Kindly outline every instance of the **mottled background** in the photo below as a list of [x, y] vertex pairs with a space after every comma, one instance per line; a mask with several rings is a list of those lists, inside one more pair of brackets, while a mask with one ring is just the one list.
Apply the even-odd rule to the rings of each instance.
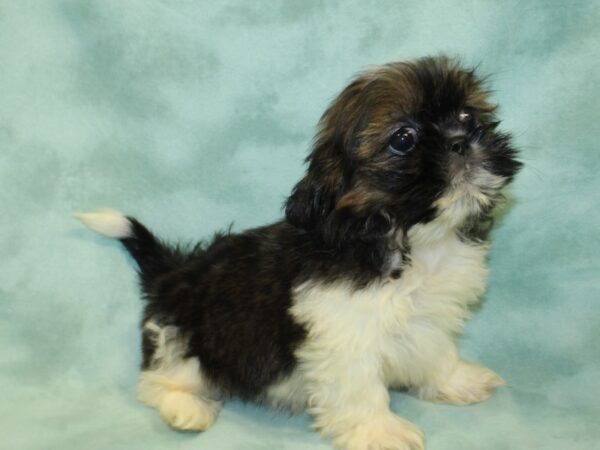
[[214, 428], [202, 435], [176, 433], [163, 424], [156, 413], [134, 400], [140, 342], [136, 330], [141, 308], [133, 263], [116, 243], [93, 236], [71, 218], [72, 212], [110, 205], [140, 218], [165, 238], [187, 240], [205, 237], [234, 221], [234, 230], [262, 224], [280, 217], [282, 201], [300, 175], [317, 119], [327, 104], [354, 73], [372, 64], [442, 52], [457, 55], [489, 75], [506, 129], [514, 131], [526, 166], [509, 192], [511, 207], [495, 229], [490, 287], [484, 305], [464, 336], [464, 354], [497, 370], [511, 383], [489, 402], [471, 407], [438, 406], [395, 393], [392, 408], [426, 430], [430, 450], [600, 449], [599, 222], [600, 1], [298, 1], [83, 0], [53, 1], [0, 0], [0, 446], [4, 449], [206, 449], [211, 450], [330, 449], [310, 428], [307, 415], [291, 418], [237, 402], [229, 403]]

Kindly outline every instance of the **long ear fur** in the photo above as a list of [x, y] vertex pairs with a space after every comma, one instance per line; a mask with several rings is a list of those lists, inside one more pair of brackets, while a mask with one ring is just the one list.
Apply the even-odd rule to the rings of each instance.
[[368, 118], [368, 104], [365, 97], [372, 79], [367, 73], [359, 77], [346, 88], [332, 103], [322, 116], [312, 153], [307, 159], [309, 166], [306, 176], [296, 185], [286, 203], [285, 209], [287, 220], [294, 225], [313, 233], [326, 244], [337, 247], [343, 246], [345, 242], [368, 241], [387, 233], [391, 225], [385, 213], [378, 209], [373, 210], [373, 205], [368, 203], [369, 197], [368, 192], [361, 188], [353, 185], [354, 152], [359, 142], [358, 137]]
[[312, 230], [328, 216], [335, 208], [338, 199], [342, 196], [350, 182], [351, 175], [345, 163], [349, 158], [353, 148], [356, 144], [356, 132], [360, 122], [360, 109], [357, 104], [357, 99], [360, 95], [365, 83], [362, 78], [358, 78], [345, 89], [332, 103], [320, 119], [316, 138], [313, 150], [307, 159], [309, 165], [306, 176], [296, 185], [287, 201], [285, 210], [287, 219], [295, 226], [308, 230]]

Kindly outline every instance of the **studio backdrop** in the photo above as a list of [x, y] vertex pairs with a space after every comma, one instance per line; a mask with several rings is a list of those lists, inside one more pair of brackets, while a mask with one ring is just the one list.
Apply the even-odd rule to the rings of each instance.
[[89, 233], [71, 217], [76, 212], [111, 206], [142, 220], [159, 235], [173, 241], [192, 242], [229, 227], [236, 231], [272, 222], [282, 217], [282, 203], [305, 171], [304, 165], [321, 112], [355, 74], [372, 65], [429, 55], [450, 54], [487, 75], [504, 129], [513, 132], [525, 166], [505, 194], [507, 200], [493, 230], [489, 287], [475, 319], [469, 323], [462, 339], [462, 355], [491, 367], [510, 383], [487, 402], [465, 408], [424, 403], [404, 393], [392, 393], [392, 410], [424, 429], [430, 450], [589, 450], [600, 447], [600, 306], [600, 200], [600, 88], [600, 3], [596, 1], [351, 1], [21, 0], [0, 2], [0, 396], [0, 447], [11, 450], [96, 449], [324, 450], [332, 447], [311, 430], [307, 414], [291, 417], [238, 401], [228, 402], [215, 426], [204, 434], [173, 432], [154, 411], [135, 400], [135, 390], [141, 358], [139, 328], [141, 306], [134, 263], [116, 242]]

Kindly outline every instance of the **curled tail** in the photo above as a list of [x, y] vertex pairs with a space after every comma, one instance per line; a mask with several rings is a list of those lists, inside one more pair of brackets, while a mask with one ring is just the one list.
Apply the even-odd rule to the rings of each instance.
[[95, 212], [75, 214], [75, 217], [92, 230], [104, 236], [117, 239], [121, 242], [138, 264], [143, 281], [147, 282], [159, 275], [175, 268], [177, 264], [177, 257], [174, 251], [164, 244], [157, 238], [143, 225], [134, 218], [128, 217], [117, 211], [109, 209], [102, 209]]

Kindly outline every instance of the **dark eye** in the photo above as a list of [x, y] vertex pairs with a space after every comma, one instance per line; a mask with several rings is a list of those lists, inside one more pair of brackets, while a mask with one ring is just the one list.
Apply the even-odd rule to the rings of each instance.
[[406, 127], [402, 127], [394, 133], [391, 137], [389, 141], [389, 147], [390, 151], [394, 153], [399, 155], [403, 155], [411, 151], [415, 146], [417, 142], [417, 133], [414, 128]]
[[458, 114], [458, 118], [459, 122], [467, 124], [472, 122], [473, 117], [472, 113], [466, 110], [461, 110]]

